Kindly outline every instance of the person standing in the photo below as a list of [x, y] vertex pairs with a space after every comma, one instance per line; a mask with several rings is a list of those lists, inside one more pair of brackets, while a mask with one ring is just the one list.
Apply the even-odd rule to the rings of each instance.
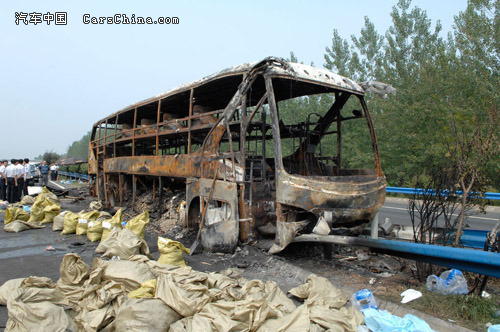
[[44, 160], [41, 165], [38, 166], [38, 172], [40, 176], [42, 188], [44, 186], [47, 186], [48, 182], [48, 177], [50, 169], [45, 160]]
[[24, 169], [23, 159], [18, 159], [16, 165], [16, 166], [17, 187], [15, 201], [18, 202], [20, 201], [23, 193], [24, 185], [25, 167]]
[[11, 163], [11, 164], [6, 167], [5, 171], [7, 179], [7, 201], [10, 203], [15, 203], [17, 185], [16, 170], [16, 165], [15, 167], [16, 160], [12, 158]]
[[8, 164], [8, 162], [7, 160], [3, 160], [2, 162], [1, 160], [0, 171], [0, 200], [7, 200], [6, 190], [7, 188], [7, 177], [5, 171], [6, 168]]
[[56, 181], [56, 166], [54, 163], [50, 165], [50, 180], [52, 181]]
[[54, 180], [58, 181], [58, 175], [59, 167], [56, 163], [55, 168], [55, 177], [56, 179]]
[[26, 158], [24, 160], [24, 183], [23, 192], [24, 196], [28, 195], [28, 180], [30, 177], [30, 169], [29, 160], [30, 159]]

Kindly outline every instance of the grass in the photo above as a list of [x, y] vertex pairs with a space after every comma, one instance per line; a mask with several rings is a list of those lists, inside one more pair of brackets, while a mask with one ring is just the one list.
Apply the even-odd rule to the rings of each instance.
[[[428, 291], [424, 286], [416, 288], [424, 295], [422, 297], [406, 304], [401, 305], [426, 313], [432, 316], [440, 318], [446, 321], [453, 321], [457, 324], [475, 331], [487, 331], [486, 323], [500, 324], [500, 316], [495, 315], [500, 309], [499, 301], [500, 297], [493, 295], [488, 299], [480, 297], [476, 295], [443, 295]], [[397, 294], [386, 294], [386, 296], [378, 296], [382, 299], [396, 303], [400, 303], [401, 297]]]

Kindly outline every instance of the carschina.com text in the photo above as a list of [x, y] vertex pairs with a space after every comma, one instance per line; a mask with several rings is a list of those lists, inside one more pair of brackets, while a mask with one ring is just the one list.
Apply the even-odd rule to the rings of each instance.
[[137, 16], [133, 13], [130, 17], [125, 14], [116, 14], [112, 16], [102, 17], [91, 16], [90, 14], [83, 14], [83, 23], [86, 24], [179, 24], [179, 17], [159, 17], [155, 19], [151, 17], [147, 17]]

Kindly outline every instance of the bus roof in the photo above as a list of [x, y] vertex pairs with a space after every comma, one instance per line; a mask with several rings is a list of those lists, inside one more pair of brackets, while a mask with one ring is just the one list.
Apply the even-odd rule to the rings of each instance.
[[354, 81], [350, 79], [334, 73], [328, 70], [297, 63], [290, 62], [280, 58], [268, 57], [259, 62], [247, 63], [227, 68], [218, 72], [195, 81], [181, 85], [152, 97], [130, 105], [106, 117], [95, 124], [96, 125], [124, 111], [132, 109], [169, 96], [184, 92], [189, 90], [209, 83], [220, 78], [241, 75], [245, 74], [257, 67], [265, 65], [265, 72], [273, 76], [287, 77], [291, 79], [295, 79], [311, 83], [325, 86], [359, 95], [363, 95], [365, 91], [361, 86]]
[[[364, 90], [357, 83], [350, 79], [334, 73], [328, 70], [314, 67], [307, 65], [285, 61], [280, 59], [283, 62], [287, 63], [290, 68], [285, 68], [280, 64], [272, 62], [268, 65], [268, 73], [281, 76], [287, 76], [291, 78], [300, 79], [326, 85], [343, 90], [349, 90], [355, 93], [364, 94]], [[155, 96], [153, 99], [160, 98], [196, 87], [207, 83], [212, 80], [227, 76], [244, 74], [260, 63], [265, 61], [270, 58], [266, 58], [264, 61], [258, 62], [247, 63], [227, 68], [216, 73], [205, 77], [199, 80], [182, 85]]]

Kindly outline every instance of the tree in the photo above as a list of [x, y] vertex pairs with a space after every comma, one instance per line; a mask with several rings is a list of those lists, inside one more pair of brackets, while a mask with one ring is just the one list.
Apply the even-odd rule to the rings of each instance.
[[455, 245], [459, 244], [460, 237], [464, 226], [466, 205], [471, 196], [473, 197], [485, 191], [484, 188], [488, 184], [488, 180], [485, 176], [485, 169], [492, 157], [500, 154], [500, 112], [498, 108], [493, 108], [489, 110], [489, 120], [485, 130], [481, 124], [476, 126], [473, 131], [457, 127], [453, 122], [454, 135], [454, 139], [449, 146], [449, 152], [458, 172], [458, 183], [462, 191], [461, 198], [461, 202], [462, 208], [460, 212], [460, 219], [458, 224]]
[[[382, 166], [389, 182], [393, 185], [403, 185], [409, 181], [409, 174], [413, 174], [415, 169], [424, 168], [427, 162], [437, 160], [436, 156], [444, 152], [443, 144], [437, 144], [440, 148], [430, 150], [429, 146], [435, 146], [434, 136], [427, 134], [439, 131], [439, 119], [444, 110], [434, 111], [432, 95], [419, 92], [428, 88], [430, 82], [421, 79], [422, 72], [427, 65], [434, 63], [445, 44], [439, 36], [441, 28], [439, 21], [432, 30], [432, 25], [425, 12], [417, 7], [411, 8], [411, 1], [400, 0], [391, 12], [392, 25], [384, 35], [378, 33], [369, 18], [365, 16], [365, 24], [360, 33], [360, 37], [351, 36], [351, 45], [334, 30], [331, 46], [326, 48], [325, 59], [325, 67], [331, 70], [358, 80], [374, 80], [388, 83], [397, 88], [397, 97], [384, 100], [367, 95], [366, 100], [371, 112], [378, 138], [380, 155]], [[351, 152], [365, 144], [363, 140], [357, 138], [355, 130], [349, 139]]]
[[351, 65], [351, 56], [350, 47], [347, 41], [340, 37], [336, 28], [333, 32], [332, 44], [330, 48], [326, 46], [326, 53], [324, 56], [325, 62], [326, 62], [324, 66], [328, 69], [339, 74], [340, 75], [348, 77], [354, 77], [353, 73], [354, 73], [353, 67]]
[[54, 163], [62, 156], [52, 150], [50, 151], [46, 151], [43, 155], [41, 159], [46, 161], [49, 165], [50, 164]]
[[75, 141], [68, 147], [66, 155], [69, 157], [78, 157], [84, 159], [88, 159], [88, 148], [91, 134], [90, 130], [88, 133], [83, 136], [80, 140], [76, 141]]
[[396, 6], [394, 6], [391, 15], [393, 24], [389, 28], [385, 35], [387, 42], [384, 47], [385, 55], [384, 57], [385, 61], [384, 66], [387, 79], [393, 80], [393, 86], [398, 88], [418, 79], [421, 66], [431, 61], [436, 57], [438, 48], [441, 42], [439, 35], [441, 28], [439, 21], [435, 25], [434, 31], [431, 31], [431, 21], [427, 16], [426, 12], [418, 7], [413, 7], [410, 11], [411, 0], [399, 0]]
[[[458, 212], [459, 218], [453, 218], [443, 210], [439, 212], [444, 218], [449, 228], [455, 230], [455, 244], [459, 243], [460, 236], [466, 220], [466, 214], [472, 205], [482, 205], [474, 198], [489, 188], [500, 189], [500, 123], [499, 119], [500, 91], [500, 6], [499, 0], [469, 0], [466, 9], [456, 16], [454, 32], [449, 34], [447, 40], [440, 37], [441, 26], [439, 21], [433, 26], [425, 11], [417, 7], [411, 7], [411, 0], [399, 0], [391, 11], [392, 24], [384, 35], [380, 35], [367, 17], [359, 36], [351, 36], [351, 43], [344, 39], [334, 29], [331, 47], [326, 48], [325, 67], [358, 80], [376, 80], [388, 83], [397, 88], [397, 97], [386, 100], [374, 99], [369, 94], [366, 98], [371, 112], [378, 138], [381, 162], [388, 181], [392, 185], [419, 186], [441, 186], [438, 180], [443, 177], [447, 179], [446, 190], [450, 192], [463, 191], [452, 208]], [[420, 214], [421, 219], [429, 223], [416, 231], [427, 233], [414, 240], [421, 241], [432, 232], [431, 227], [436, 219], [431, 210], [438, 211], [442, 203], [434, 201], [433, 196], [428, 199], [436, 205], [413, 206]], [[350, 139], [350, 149], [361, 155], [355, 148], [362, 144], [354, 129]], [[420, 178], [432, 179], [427, 184], [413, 182], [416, 174]]]
[[[454, 193], [457, 175], [457, 169], [451, 163], [437, 168], [430, 169], [428, 174], [417, 173], [413, 177], [413, 187], [422, 189], [423, 191], [413, 194], [408, 201], [408, 210], [413, 229], [414, 239], [414, 243], [434, 244], [438, 243], [443, 244], [449, 243], [453, 230], [456, 229], [457, 218], [455, 213], [459, 206], [459, 197]], [[434, 267], [431, 263], [416, 262], [416, 273], [419, 280], [424, 281], [428, 275], [435, 273]], [[442, 232], [438, 228], [438, 221], [441, 217], [445, 222]]]
[[[456, 51], [456, 58], [463, 68], [461, 72], [465, 74], [460, 77], [462, 96], [461, 103], [469, 106], [470, 116], [459, 120], [461, 126], [465, 126], [467, 122], [479, 124], [489, 121], [488, 110], [500, 106], [500, 92], [498, 88], [500, 84], [500, 2], [495, 0], [470, 0], [465, 11], [455, 17], [455, 28], [454, 36]], [[500, 190], [500, 154], [491, 155], [491, 160], [484, 170], [486, 176], [494, 186], [496, 190]]]
[[352, 36], [351, 37], [353, 45], [357, 50], [352, 51], [352, 56], [351, 63], [356, 72], [353, 77], [359, 81], [377, 80], [377, 78], [383, 77], [384, 71], [382, 65], [384, 56], [383, 52], [384, 40], [385, 42], [384, 36], [378, 34], [373, 23], [369, 19], [368, 17], [365, 17], [365, 25], [361, 30], [359, 38]]

